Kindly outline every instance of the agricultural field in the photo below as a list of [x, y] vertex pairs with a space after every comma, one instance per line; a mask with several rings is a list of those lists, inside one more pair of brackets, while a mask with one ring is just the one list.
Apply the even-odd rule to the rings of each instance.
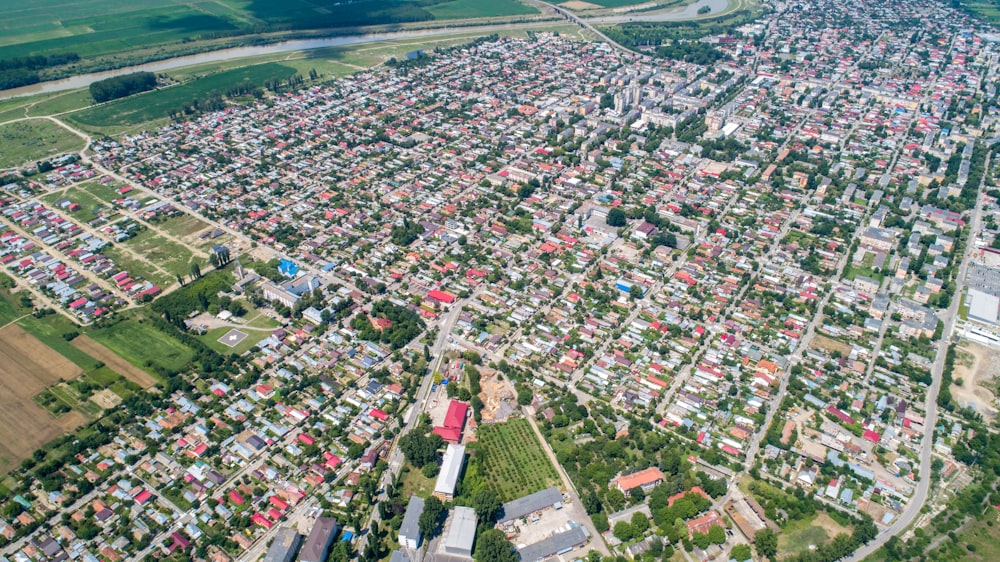
[[[583, 3], [578, 0], [571, 0], [564, 2], [560, 2], [560, 4], [574, 10], [578, 10], [583, 8], [587, 9], [602, 8], [616, 8], [649, 3], [649, 0], [585, 0]], [[589, 4], [594, 6], [590, 7], [579, 6], [579, 4]]]
[[188, 347], [168, 334], [164, 333], [151, 324], [142, 320], [131, 319], [120, 321], [111, 326], [89, 331], [88, 336], [108, 349], [111, 353], [104, 351], [99, 358], [103, 360], [115, 370], [120, 372], [113, 362], [117, 356], [145, 372], [154, 373], [159, 370], [168, 371], [178, 371], [184, 368], [194, 356], [194, 352]]
[[427, 11], [433, 15], [435, 19], [452, 19], [525, 15], [539, 13], [535, 9], [514, 0], [450, 0], [427, 7]]
[[168, 118], [172, 112], [177, 112], [196, 101], [223, 94], [240, 84], [259, 86], [270, 80], [285, 80], [298, 72], [295, 68], [277, 63], [267, 63], [258, 65], [234, 69], [195, 79], [185, 83], [148, 92], [68, 114], [66, 118], [73, 123], [86, 129], [113, 134]]
[[84, 146], [83, 140], [48, 120], [28, 120], [0, 125], [0, 168], [10, 168], [44, 159], [59, 154], [81, 150]]
[[418, 3], [402, 0], [360, 0], [334, 3], [318, 0], [227, 0], [190, 2], [183, 0], [137, 0], [130, 2], [118, 2], [114, 0], [81, 0], [71, 3], [54, 0], [36, 0], [5, 6], [4, 21], [0, 23], [0, 58], [75, 53], [82, 58], [127, 59], [129, 55], [148, 55], [163, 47], [199, 42], [218, 44], [220, 38], [281, 31], [356, 27], [437, 20], [534, 14], [538, 11], [515, 0], [430, 0]]
[[503, 501], [509, 501], [559, 483], [559, 478], [554, 468], [542, 449], [528, 421], [523, 419], [515, 419], [502, 424], [484, 425], [478, 429], [476, 451], [485, 481], [494, 488]]
[[103, 345], [95, 341], [86, 335], [82, 335], [72, 340], [72, 344], [79, 349], [103, 362], [115, 372], [120, 373], [127, 379], [142, 388], [148, 388], [154, 386], [157, 381], [147, 373], [129, 363]]
[[15, 468], [37, 448], [65, 432], [73, 430], [86, 422], [85, 416], [78, 412], [70, 412], [56, 418], [32, 399], [60, 381], [74, 378], [82, 372], [80, 368], [16, 325], [8, 325], [0, 330], [0, 362], [3, 366], [0, 382], [0, 473], [5, 473]]

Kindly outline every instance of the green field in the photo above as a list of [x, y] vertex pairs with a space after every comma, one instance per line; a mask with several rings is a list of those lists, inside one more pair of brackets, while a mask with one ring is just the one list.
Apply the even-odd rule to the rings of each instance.
[[156, 225], [159, 228], [176, 237], [183, 237], [193, 235], [201, 232], [209, 228], [209, 224], [191, 215], [183, 214], [177, 217], [172, 217], [163, 222]]
[[55, 124], [47, 120], [31, 120], [0, 125], [0, 168], [9, 168], [37, 161], [55, 155], [68, 152], [81, 150], [84, 146], [84, 141]]
[[[584, 2], [606, 8], [615, 8], [648, 3], [651, 0], [583, 0]], [[566, 2], [560, 2], [561, 5]]]
[[849, 535], [853, 528], [842, 526], [832, 519], [825, 513], [820, 513], [809, 518], [789, 522], [779, 535], [779, 552], [784, 554], [804, 552], [809, 549], [810, 545], [820, 545], [830, 540], [838, 534], [845, 533]]
[[17, 321], [19, 326], [62, 355], [86, 371], [97, 369], [100, 365], [99, 361], [70, 344], [62, 335], [80, 331], [77, 325], [61, 314], [51, 314], [39, 319], [29, 315]]
[[80, 0], [70, 3], [60, 0], [34, 0], [30, 2], [7, 2], [4, 8], [4, 18], [0, 25], [0, 58], [34, 55], [75, 53], [84, 58], [117, 56], [118, 61], [125, 62], [132, 55], [151, 55], [159, 47], [213, 41], [243, 35], [296, 30], [316, 30], [405, 23], [447, 19], [533, 14], [538, 11], [513, 0], [424, 0], [418, 3], [407, 0], [355, 0], [351, 2], [332, 2], [328, 0], [138, 0], [127, 2], [112, 0]]
[[190, 271], [191, 263], [196, 261], [202, 266], [206, 266], [206, 261], [196, 259], [190, 249], [165, 238], [153, 230], [147, 229], [134, 237], [124, 242], [123, 245], [162, 269], [173, 274], [187, 275]]
[[514, 0], [451, 0], [428, 7], [427, 11], [431, 13], [435, 19], [450, 19], [524, 15], [538, 13], [535, 9]]
[[179, 371], [188, 364], [194, 354], [190, 348], [171, 336], [161, 331], [151, 324], [140, 319], [130, 319], [121, 321], [109, 327], [88, 331], [89, 336], [104, 345], [135, 366], [154, 374], [157, 368], [169, 371]]
[[276, 63], [269, 63], [255, 66], [229, 70], [185, 83], [141, 94], [69, 114], [66, 119], [85, 128], [109, 128], [123, 130], [139, 125], [166, 118], [173, 112], [179, 111], [196, 100], [201, 100], [216, 95], [222, 95], [238, 84], [248, 83], [258, 86], [269, 80], [285, 79], [297, 73], [295, 68]]
[[[105, 216], [111, 216], [112, 206], [91, 194], [89, 190], [94, 186], [100, 186], [99, 181], [93, 180], [79, 184], [67, 189], [48, 193], [40, 199], [59, 213], [70, 215], [76, 220], [87, 222], [97, 217], [101, 208], [105, 211]], [[80, 209], [72, 213], [66, 210], [55, 207], [55, 203], [67, 199], [80, 205]]]
[[477, 433], [478, 443], [476, 447], [476, 454], [486, 482], [496, 491], [503, 501], [509, 501], [559, 483], [558, 475], [544, 452], [528, 421], [523, 419], [516, 419], [502, 424], [486, 425], [480, 426]]

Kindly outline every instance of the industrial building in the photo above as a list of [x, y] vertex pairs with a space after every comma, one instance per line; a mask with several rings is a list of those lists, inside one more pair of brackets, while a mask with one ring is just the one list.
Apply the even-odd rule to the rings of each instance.
[[448, 554], [471, 557], [477, 526], [477, 517], [473, 508], [465, 507], [456, 507], [447, 530], [443, 539], [444, 552]]
[[302, 536], [297, 533], [294, 528], [288, 527], [284, 527], [279, 529], [264, 558], [264, 562], [292, 562], [295, 558], [298, 552], [302, 542]]
[[465, 447], [460, 445], [449, 444], [443, 458], [441, 468], [434, 489], [433, 495], [443, 501], [449, 501], [453, 499], [454, 493], [464, 464], [465, 454]]
[[419, 547], [422, 538], [419, 526], [419, 518], [423, 511], [425, 502], [422, 498], [415, 496], [411, 496], [398, 534], [399, 544], [404, 547], [415, 549]]
[[510, 523], [519, 518], [541, 511], [551, 508], [561, 509], [563, 498], [558, 488], [554, 486], [506, 503], [502, 507], [500, 522], [505, 525]]
[[588, 539], [585, 530], [578, 526], [572, 526], [569, 530], [558, 532], [547, 538], [537, 543], [529, 545], [521, 549], [519, 553], [522, 562], [538, 562], [557, 554], [563, 554], [586, 543]]
[[339, 529], [337, 522], [334, 518], [321, 517], [316, 519], [312, 529], [301, 551], [300, 562], [324, 562], [326, 561], [329, 548]]

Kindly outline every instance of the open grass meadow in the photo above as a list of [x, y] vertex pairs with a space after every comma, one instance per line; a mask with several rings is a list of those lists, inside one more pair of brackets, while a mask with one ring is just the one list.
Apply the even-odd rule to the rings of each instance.
[[88, 335], [133, 365], [155, 375], [158, 368], [167, 371], [179, 371], [188, 364], [194, 355], [194, 351], [170, 335], [161, 331], [152, 324], [141, 319], [130, 319], [120, 321], [111, 326], [88, 331]]
[[[68, 200], [79, 205], [80, 209], [72, 213], [73, 218], [80, 221], [87, 222], [96, 218], [103, 212], [104, 216], [109, 217], [117, 213], [109, 203], [93, 195], [90, 191], [92, 187], [100, 185], [99, 181], [94, 180], [78, 184], [64, 190], [53, 191], [39, 198], [48, 205], [54, 206], [61, 201]], [[61, 208], [57, 208], [58, 212], [66, 214], [71, 214]]]
[[477, 463], [485, 480], [498, 494], [504, 503], [559, 483], [559, 477], [543, 450], [527, 420], [516, 419], [505, 423], [481, 426], [477, 432], [478, 442], [476, 446]]
[[245, 84], [260, 86], [270, 80], [285, 80], [298, 72], [295, 68], [277, 63], [269, 63], [234, 69], [190, 81], [185, 83], [145, 93], [75, 112], [66, 116], [69, 121], [86, 129], [113, 129], [123, 130], [169, 117], [172, 112], [179, 112], [196, 101], [224, 94], [236, 85]]
[[0, 125], [0, 169], [18, 166], [27, 163], [32, 163], [59, 154], [74, 151], [79, 151], [85, 145], [83, 140], [48, 120], [29, 120]]

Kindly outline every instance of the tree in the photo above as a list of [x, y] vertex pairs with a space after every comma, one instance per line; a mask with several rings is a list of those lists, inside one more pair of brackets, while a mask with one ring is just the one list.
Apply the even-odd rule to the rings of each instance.
[[633, 514], [631, 520], [631, 524], [635, 531], [636, 536], [641, 536], [650, 527], [649, 521], [645, 515], [639, 511]]
[[520, 558], [514, 547], [507, 539], [503, 532], [499, 529], [494, 528], [486, 531], [480, 534], [476, 542], [476, 546], [473, 559], [477, 562], [519, 562]]
[[627, 218], [625, 212], [618, 208], [613, 208], [608, 212], [606, 221], [609, 226], [620, 227], [627, 225]]
[[741, 562], [752, 559], [752, 555], [750, 546], [746, 544], [739, 544], [734, 546], [730, 553], [730, 558], [735, 560]]
[[191, 276], [193, 279], [197, 279], [201, 278], [201, 274], [200, 267], [197, 263], [192, 263], [190, 269]]
[[778, 539], [777, 534], [769, 528], [765, 528], [756, 533], [753, 542], [758, 555], [767, 559], [773, 559], [777, 553]]
[[636, 531], [631, 523], [624, 521], [620, 521], [613, 527], [613, 535], [618, 539], [623, 542], [629, 541], [636, 536]]
[[475, 493], [472, 499], [472, 505], [480, 522], [488, 522], [492, 524], [496, 519], [500, 512], [502, 505], [499, 498], [492, 488], [484, 487]]
[[629, 295], [630, 299], [634, 300], [638, 300], [643, 298], [643, 291], [641, 287], [637, 284], [633, 284], [629, 289]]
[[416, 467], [421, 468], [436, 459], [438, 449], [442, 446], [443, 442], [442, 438], [436, 434], [425, 435], [419, 428], [417, 431], [412, 431], [400, 439], [399, 445], [407, 461]]
[[431, 496], [425, 503], [423, 511], [420, 516], [418, 522], [418, 527], [425, 539], [429, 540], [436, 532], [442, 515], [445, 511], [444, 505], [437, 497]]
[[724, 530], [721, 526], [717, 525], [713, 525], [709, 530], [708, 534], [708, 538], [711, 544], [722, 544], [726, 542], [726, 535]]

